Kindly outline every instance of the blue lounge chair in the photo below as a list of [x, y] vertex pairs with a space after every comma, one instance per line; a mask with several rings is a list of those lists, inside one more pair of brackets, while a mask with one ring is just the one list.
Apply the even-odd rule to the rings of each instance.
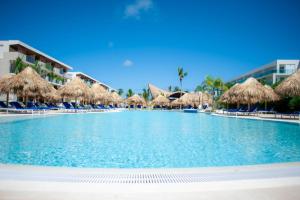
[[8, 106], [2, 101], [0, 101], [0, 108], [8, 108]]
[[38, 112], [36, 111], [40, 112], [41, 111], [37, 109], [33, 109], [22, 106], [19, 102], [10, 102], [10, 105], [15, 109], [11, 109], [8, 111], [16, 112], [21, 111], [19, 112], [31, 113]]
[[99, 104], [98, 107], [98, 108], [102, 109], [106, 109], [106, 108], [103, 104]]
[[58, 106], [52, 103], [45, 103], [45, 104], [47, 108], [48, 109], [53, 110], [57, 110], [60, 108]]
[[63, 102], [63, 107], [64, 105], [65, 109], [74, 109], [74, 108], [71, 104], [67, 102]]
[[26, 108], [28, 109], [37, 110], [40, 108], [36, 107], [36, 105], [32, 102], [27, 102]]
[[13, 108], [18, 109], [25, 109], [25, 107], [24, 107], [18, 102], [10, 102], [10, 104]]
[[137, 108], [141, 109], [142, 107], [142, 105], [137, 105]]

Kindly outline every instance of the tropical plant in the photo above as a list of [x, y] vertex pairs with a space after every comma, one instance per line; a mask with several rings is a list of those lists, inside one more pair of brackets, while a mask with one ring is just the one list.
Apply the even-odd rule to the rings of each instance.
[[283, 79], [281, 80], [280, 80], [270, 86], [274, 89], [279, 85], [279, 84], [283, 82], [284, 79]]
[[20, 72], [27, 67], [27, 64], [23, 62], [22, 58], [18, 57], [15, 61], [13, 71], [12, 69], [13, 73], [14, 73], [16, 74]]
[[45, 66], [46, 70], [47, 68], [48, 70], [53, 72], [54, 68], [51, 64], [52, 63], [46, 63]]
[[124, 93], [123, 89], [119, 88], [117, 91], [118, 95], [122, 96], [123, 92]]
[[150, 95], [150, 90], [145, 88], [143, 90], [142, 96], [146, 102], [148, 102]]
[[291, 97], [291, 101], [290, 99], [288, 105], [291, 110], [299, 110], [300, 108], [300, 97], [293, 97], [292, 99]]
[[265, 79], [258, 79], [258, 80], [262, 85], [266, 85], [267, 84]]
[[186, 72], [185, 73], [182, 67], [178, 67], [178, 75], [180, 83], [180, 87], [181, 87], [180, 91], [182, 91], [182, 83], [183, 79], [189, 74]]
[[218, 98], [222, 93], [228, 89], [227, 87], [222, 80], [223, 79], [217, 78], [216, 79], [210, 76], [206, 76], [205, 80], [204, 81], [204, 86], [205, 90], [207, 90], [212, 94], [214, 98]]
[[172, 88], [171, 84], [168, 88], [168, 91], [171, 92], [172, 92]]
[[126, 97], [128, 98], [134, 95], [134, 93], [132, 89], [129, 89], [127, 92]]
[[202, 85], [197, 85], [194, 91], [197, 92], [201, 92], [205, 91], [205, 87]]
[[177, 92], [181, 90], [180, 89], [178, 86], [175, 86], [173, 90], [173, 92]]

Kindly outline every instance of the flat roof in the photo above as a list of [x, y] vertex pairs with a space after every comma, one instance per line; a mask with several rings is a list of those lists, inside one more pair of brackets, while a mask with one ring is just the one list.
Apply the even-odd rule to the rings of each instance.
[[57, 63], [70, 70], [74, 69], [70, 66], [50, 56], [32, 47], [21, 41], [17, 40], [3, 40], [5, 41], [0, 41], [0, 43], [2, 42], [6, 42], [10, 45], [20, 45], [43, 56]]
[[251, 71], [241, 75], [226, 82], [231, 82], [246, 76], [248, 76], [262, 70], [267, 69], [270, 67], [275, 66], [273, 65], [277, 65], [278, 62], [282, 62], [286, 61], [290, 62], [291, 61], [299, 62], [300, 61], [296, 59], [286, 60], [282, 59], [278, 59], [274, 61], [264, 65]]
[[110, 89], [114, 89], [112, 88], [106, 84], [101, 82], [94, 78], [82, 72], [67, 72], [67, 74], [71, 74], [80, 75], [84, 76], [98, 83], [99, 84], [104, 86]]

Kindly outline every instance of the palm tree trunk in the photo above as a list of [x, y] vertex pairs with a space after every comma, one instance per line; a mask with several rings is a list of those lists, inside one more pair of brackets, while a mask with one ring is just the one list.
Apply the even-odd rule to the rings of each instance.
[[[181, 85], [180, 97], [182, 96], [182, 80], [180, 78], [180, 87]], [[180, 103], [180, 111], [182, 109], [182, 105]]]

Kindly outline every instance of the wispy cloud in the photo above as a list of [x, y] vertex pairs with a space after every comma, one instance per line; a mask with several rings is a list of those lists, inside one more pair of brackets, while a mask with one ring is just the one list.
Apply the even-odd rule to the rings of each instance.
[[138, 19], [140, 18], [141, 12], [147, 11], [153, 7], [153, 3], [152, 0], [136, 0], [135, 2], [126, 6], [125, 9], [124, 13], [125, 17], [134, 17]]
[[132, 66], [134, 64], [133, 61], [129, 60], [130, 59], [126, 59], [123, 63], [123, 66], [128, 67]]

